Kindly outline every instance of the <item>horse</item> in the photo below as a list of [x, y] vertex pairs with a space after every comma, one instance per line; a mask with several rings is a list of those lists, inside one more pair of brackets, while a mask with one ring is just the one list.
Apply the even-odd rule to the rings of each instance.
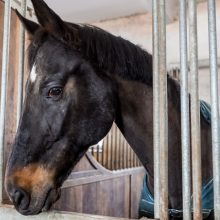
[[[18, 17], [29, 34], [31, 42], [28, 51], [28, 60], [30, 72], [26, 85], [24, 103], [22, 113], [10, 156], [6, 165], [5, 184], [6, 190], [17, 211], [24, 215], [33, 215], [50, 209], [51, 205], [57, 201], [60, 195], [60, 188], [76, 164], [86, 152], [90, 146], [100, 141], [109, 131], [114, 121], [146, 169], [148, 175], [147, 184], [150, 192], [153, 196], [154, 190], [153, 131], [153, 84], [152, 55], [146, 51], [126, 40], [93, 26], [73, 23], [63, 21], [43, 0], [32, 0], [38, 23], [28, 20], [17, 12]], [[181, 138], [180, 84], [167, 75], [168, 93], [168, 135], [169, 157], [168, 165], [169, 183], [169, 209], [182, 210]], [[211, 131], [210, 125], [201, 114], [202, 181], [204, 186], [213, 177], [212, 168]]]

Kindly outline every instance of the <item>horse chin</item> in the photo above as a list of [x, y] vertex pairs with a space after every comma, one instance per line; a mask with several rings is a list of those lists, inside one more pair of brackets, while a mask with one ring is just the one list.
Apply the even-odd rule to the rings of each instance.
[[46, 196], [39, 197], [35, 197], [31, 198], [31, 200], [28, 208], [27, 209], [23, 209], [15, 206], [16, 209], [20, 214], [28, 216], [29, 215], [36, 215], [42, 212], [44, 212], [48, 211], [51, 207], [60, 197], [61, 192], [60, 188], [58, 189], [52, 189], [47, 192], [49, 193], [46, 193]]

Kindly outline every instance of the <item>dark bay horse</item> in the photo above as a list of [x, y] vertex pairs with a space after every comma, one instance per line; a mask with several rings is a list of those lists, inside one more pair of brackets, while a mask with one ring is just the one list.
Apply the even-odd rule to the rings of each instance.
[[[19, 18], [29, 33], [31, 38], [28, 56], [29, 60], [30, 74], [26, 86], [26, 95], [22, 114], [10, 157], [7, 164], [5, 183], [7, 192], [15, 207], [21, 214], [32, 215], [48, 210], [59, 197], [61, 185], [68, 176], [75, 165], [85, 153], [89, 147], [102, 139], [108, 133], [114, 120], [143, 164], [149, 174], [148, 185], [150, 190], [153, 195], [154, 166], [153, 159], [153, 102], [152, 73], [152, 56], [144, 50], [121, 38], [113, 35], [93, 26], [72, 24], [64, 21], [41, 0], [32, 0], [35, 11], [39, 24], [27, 20], [18, 13]], [[180, 85], [168, 76], [168, 95], [169, 125], [168, 129], [169, 145], [169, 207], [176, 209], [182, 209], [181, 140], [180, 111]], [[211, 131], [210, 126], [201, 115], [202, 159], [202, 173], [203, 185], [207, 183], [212, 177]]]

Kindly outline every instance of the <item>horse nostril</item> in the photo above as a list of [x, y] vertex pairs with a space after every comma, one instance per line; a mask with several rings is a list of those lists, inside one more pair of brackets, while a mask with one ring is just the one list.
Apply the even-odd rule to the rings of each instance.
[[18, 188], [13, 190], [15, 192], [11, 193], [11, 197], [16, 208], [23, 210], [26, 210], [27, 209], [29, 205], [29, 201], [30, 201], [28, 193], [23, 190], [23, 189]]

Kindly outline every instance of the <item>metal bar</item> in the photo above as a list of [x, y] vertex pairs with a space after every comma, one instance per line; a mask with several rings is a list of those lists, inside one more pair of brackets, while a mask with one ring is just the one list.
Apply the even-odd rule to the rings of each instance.
[[123, 169], [125, 169], [125, 160], [126, 156], [125, 145], [125, 140], [123, 136], [122, 140], [122, 144], [123, 154], [122, 153], [123, 157]]
[[127, 145], [129, 148], [129, 168], [131, 168], [132, 164], [132, 160], [131, 162], [132, 158], [131, 160], [132, 156], [132, 149], [127, 143]]
[[111, 144], [111, 154], [110, 152], [111, 158], [110, 160], [111, 164], [111, 170], [114, 170], [114, 156], [115, 146], [114, 131], [115, 125], [114, 123], [112, 129]]
[[117, 127], [115, 123], [114, 130], [114, 154], [113, 158], [114, 156], [113, 170], [114, 170], [118, 169], [116, 168], [117, 164], [117, 148], [118, 150], [117, 141]]
[[191, 128], [192, 158], [193, 158], [192, 163], [192, 173], [193, 179], [192, 177], [193, 189], [193, 216], [194, 220], [198, 220], [202, 219], [202, 215], [201, 208], [202, 210], [201, 195], [202, 182], [201, 173], [201, 151], [200, 128], [200, 105], [199, 101], [198, 78], [198, 56], [197, 33], [197, 0], [190, 0], [188, 4], [189, 4], [189, 30], [190, 52], [190, 61], [191, 87]]
[[91, 150], [92, 156], [94, 156], [94, 147], [92, 145]]
[[209, 45], [210, 67], [210, 71], [211, 77], [210, 75], [211, 83], [211, 91], [212, 121], [211, 126], [212, 124], [212, 142], [213, 162], [213, 170], [214, 192], [214, 208], [215, 220], [220, 220], [220, 150], [219, 127], [219, 111], [218, 88], [218, 67], [217, 52], [216, 19], [216, 1], [214, 0], [209, 0], [208, 3], [208, 7], [209, 29]]
[[[22, 24], [20, 28], [19, 43], [20, 46], [19, 51], [19, 63], [18, 80], [18, 88], [17, 105], [17, 127], [19, 122], [19, 121], [22, 109], [23, 99], [23, 92], [24, 74], [24, 64], [25, 58], [24, 54], [25, 50], [25, 30]], [[27, 0], [22, 0], [21, 5], [21, 13], [25, 18], [26, 16]]]
[[183, 206], [183, 220], [187, 220], [191, 219], [191, 176], [190, 155], [190, 136], [189, 129], [190, 131], [189, 118], [189, 104], [188, 81], [188, 67], [187, 44], [187, 15], [186, 11], [187, 5], [187, 0], [179, 0], [180, 27], [180, 68], [181, 98], [181, 131], [182, 139], [181, 137], [182, 143], [182, 184]]
[[100, 156], [99, 152], [100, 148], [99, 147], [99, 143], [97, 143], [96, 148], [97, 155], [96, 156], [97, 161], [100, 163]]
[[124, 152], [125, 156], [124, 159], [125, 157], [124, 168], [128, 168], [127, 167], [128, 161], [127, 163], [128, 159], [128, 152], [127, 154], [128, 150], [127, 152], [127, 146], [126, 145], [127, 141], [124, 141], [124, 150], [125, 148]]
[[103, 145], [103, 149], [104, 159], [105, 157], [104, 162], [103, 164], [105, 168], [106, 167], [108, 170], [108, 144], [109, 134], [108, 134], [105, 139], [105, 143], [107, 143]]
[[159, 96], [160, 92], [159, 75], [159, 50], [158, 46], [159, 42], [158, 19], [158, 2], [157, 0], [153, 0], [152, 4], [153, 18], [153, 113], [154, 111], [153, 118], [153, 137], [154, 159], [154, 198], [155, 202], [154, 209], [154, 218], [159, 219], [160, 217], [160, 137], [159, 139], [160, 133], [160, 101]]
[[105, 147], [106, 138], [104, 138], [103, 141], [101, 155], [101, 165], [104, 166], [104, 159], [105, 161], [104, 156], [104, 145]]
[[5, 119], [6, 103], [7, 83], [8, 68], [9, 58], [9, 51], [10, 35], [11, 5], [11, 0], [5, 0], [4, 16], [3, 43], [2, 64], [2, 69], [1, 90], [1, 94], [0, 115], [0, 204], [4, 203], [3, 202], [3, 175], [4, 155], [4, 144], [5, 124]]
[[166, 21], [165, 4], [165, 0], [159, 0], [159, 11], [158, 15], [159, 35], [159, 64], [160, 86], [160, 219], [168, 220], [168, 165], [168, 122], [167, 99], [167, 82], [166, 59]]
[[111, 169], [111, 155], [113, 146], [112, 145], [112, 127], [109, 134], [108, 145], [108, 169]]
[[124, 156], [123, 151], [123, 137], [121, 133], [121, 131], [119, 135], [120, 139], [120, 150], [119, 155], [120, 165], [120, 169], [123, 169], [123, 160]]

